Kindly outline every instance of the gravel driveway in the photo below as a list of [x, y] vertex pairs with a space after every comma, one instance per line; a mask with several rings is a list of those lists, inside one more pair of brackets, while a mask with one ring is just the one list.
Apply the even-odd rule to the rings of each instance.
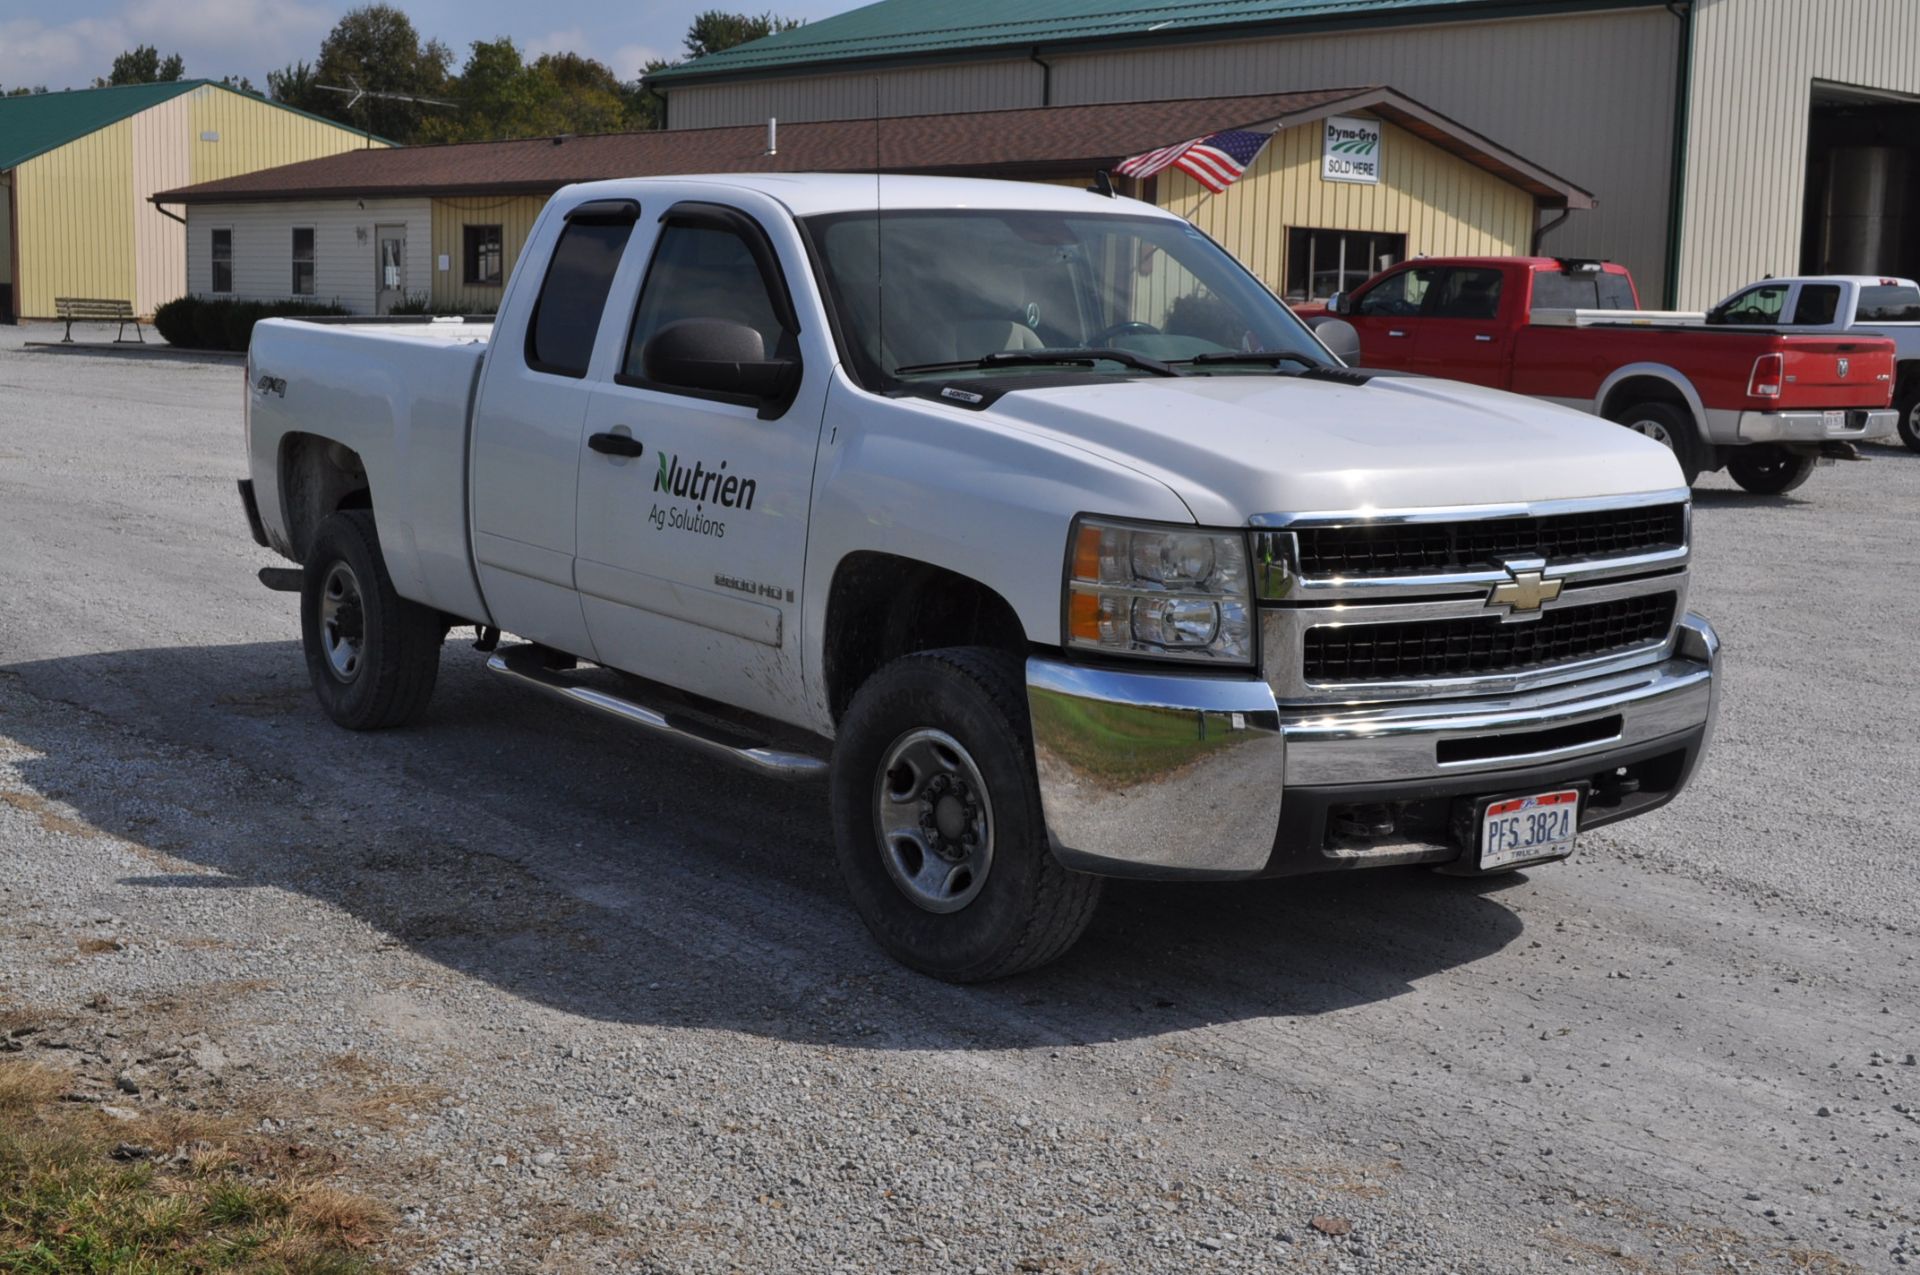
[[0, 329], [0, 1042], [74, 1071], [137, 1121], [164, 1103], [233, 1110], [337, 1158], [341, 1177], [393, 1204], [395, 1266], [425, 1271], [1168, 1271], [1889, 1270], [1920, 1261], [1920, 829], [1911, 777], [1920, 772], [1920, 455], [1877, 448], [1870, 463], [1829, 467], [1788, 499], [1753, 499], [1710, 477], [1697, 495], [1695, 608], [1712, 617], [1729, 646], [1726, 710], [1705, 775], [1674, 808], [1585, 838], [1573, 862], [1489, 883], [1402, 872], [1227, 886], [1120, 885], [1070, 958], [1032, 977], [961, 990], [903, 972], [871, 945], [838, 886], [823, 795], [760, 782], [499, 684], [456, 632], [425, 725], [374, 737], [333, 729], [310, 700], [290, 597], [264, 591], [231, 480], [243, 473], [237, 364], [23, 351], [20, 329]]

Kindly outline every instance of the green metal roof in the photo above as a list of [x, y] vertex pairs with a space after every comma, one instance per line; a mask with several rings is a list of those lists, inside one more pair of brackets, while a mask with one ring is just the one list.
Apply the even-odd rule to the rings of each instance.
[[206, 84], [207, 80], [177, 81], [24, 95], [0, 98], [0, 170], [10, 168]]
[[871, 4], [650, 74], [652, 83], [782, 72], [823, 63], [961, 55], [993, 49], [1053, 47], [1084, 42], [1179, 40], [1226, 36], [1228, 32], [1208, 29], [1300, 24], [1335, 27], [1423, 17], [1509, 16], [1650, 4], [1659, 0], [880, 0]]

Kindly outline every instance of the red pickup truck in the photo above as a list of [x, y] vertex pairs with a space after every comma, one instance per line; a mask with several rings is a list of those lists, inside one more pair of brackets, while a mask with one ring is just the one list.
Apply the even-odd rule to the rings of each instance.
[[1301, 307], [1310, 323], [1339, 315], [1358, 331], [1364, 367], [1422, 373], [1537, 396], [1603, 416], [1671, 446], [1690, 484], [1700, 472], [1724, 468], [1748, 491], [1777, 494], [1801, 485], [1822, 456], [1852, 455], [1852, 443], [1893, 434], [1894, 345], [1885, 339], [1804, 335], [1703, 324], [1699, 316], [1639, 310], [1637, 292], [1626, 268], [1605, 262], [1546, 258], [1466, 257], [1414, 259], [1378, 274], [1349, 294], [1335, 294], [1324, 307]]

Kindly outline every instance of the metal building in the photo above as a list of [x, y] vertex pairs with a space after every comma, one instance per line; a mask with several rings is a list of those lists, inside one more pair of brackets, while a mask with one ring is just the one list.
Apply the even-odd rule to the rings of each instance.
[[167, 187], [214, 180], [296, 161], [385, 143], [322, 119], [204, 79], [0, 98], [0, 320], [54, 317], [57, 296], [126, 300], [143, 316], [186, 290], [186, 243], [183, 223], [154, 206], [150, 196]]
[[1920, 0], [1079, 0], [884, 0], [649, 76], [649, 87], [666, 99], [669, 128], [948, 112], [1387, 84], [1508, 145], [1597, 196], [1599, 206], [1553, 231], [1546, 248], [1559, 254], [1608, 257], [1630, 265], [1648, 298], [1698, 308], [1760, 275], [1815, 269], [1920, 274]]

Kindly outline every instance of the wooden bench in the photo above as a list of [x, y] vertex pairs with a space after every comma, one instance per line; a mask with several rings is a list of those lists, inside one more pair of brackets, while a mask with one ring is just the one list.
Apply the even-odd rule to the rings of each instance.
[[144, 344], [144, 335], [139, 321], [130, 302], [124, 300], [60, 297], [55, 299], [57, 318], [65, 321], [66, 327], [62, 343], [72, 343], [71, 326], [74, 321], [116, 322], [119, 326], [114, 343], [124, 343], [124, 328], [129, 322], [135, 327], [138, 343]]

